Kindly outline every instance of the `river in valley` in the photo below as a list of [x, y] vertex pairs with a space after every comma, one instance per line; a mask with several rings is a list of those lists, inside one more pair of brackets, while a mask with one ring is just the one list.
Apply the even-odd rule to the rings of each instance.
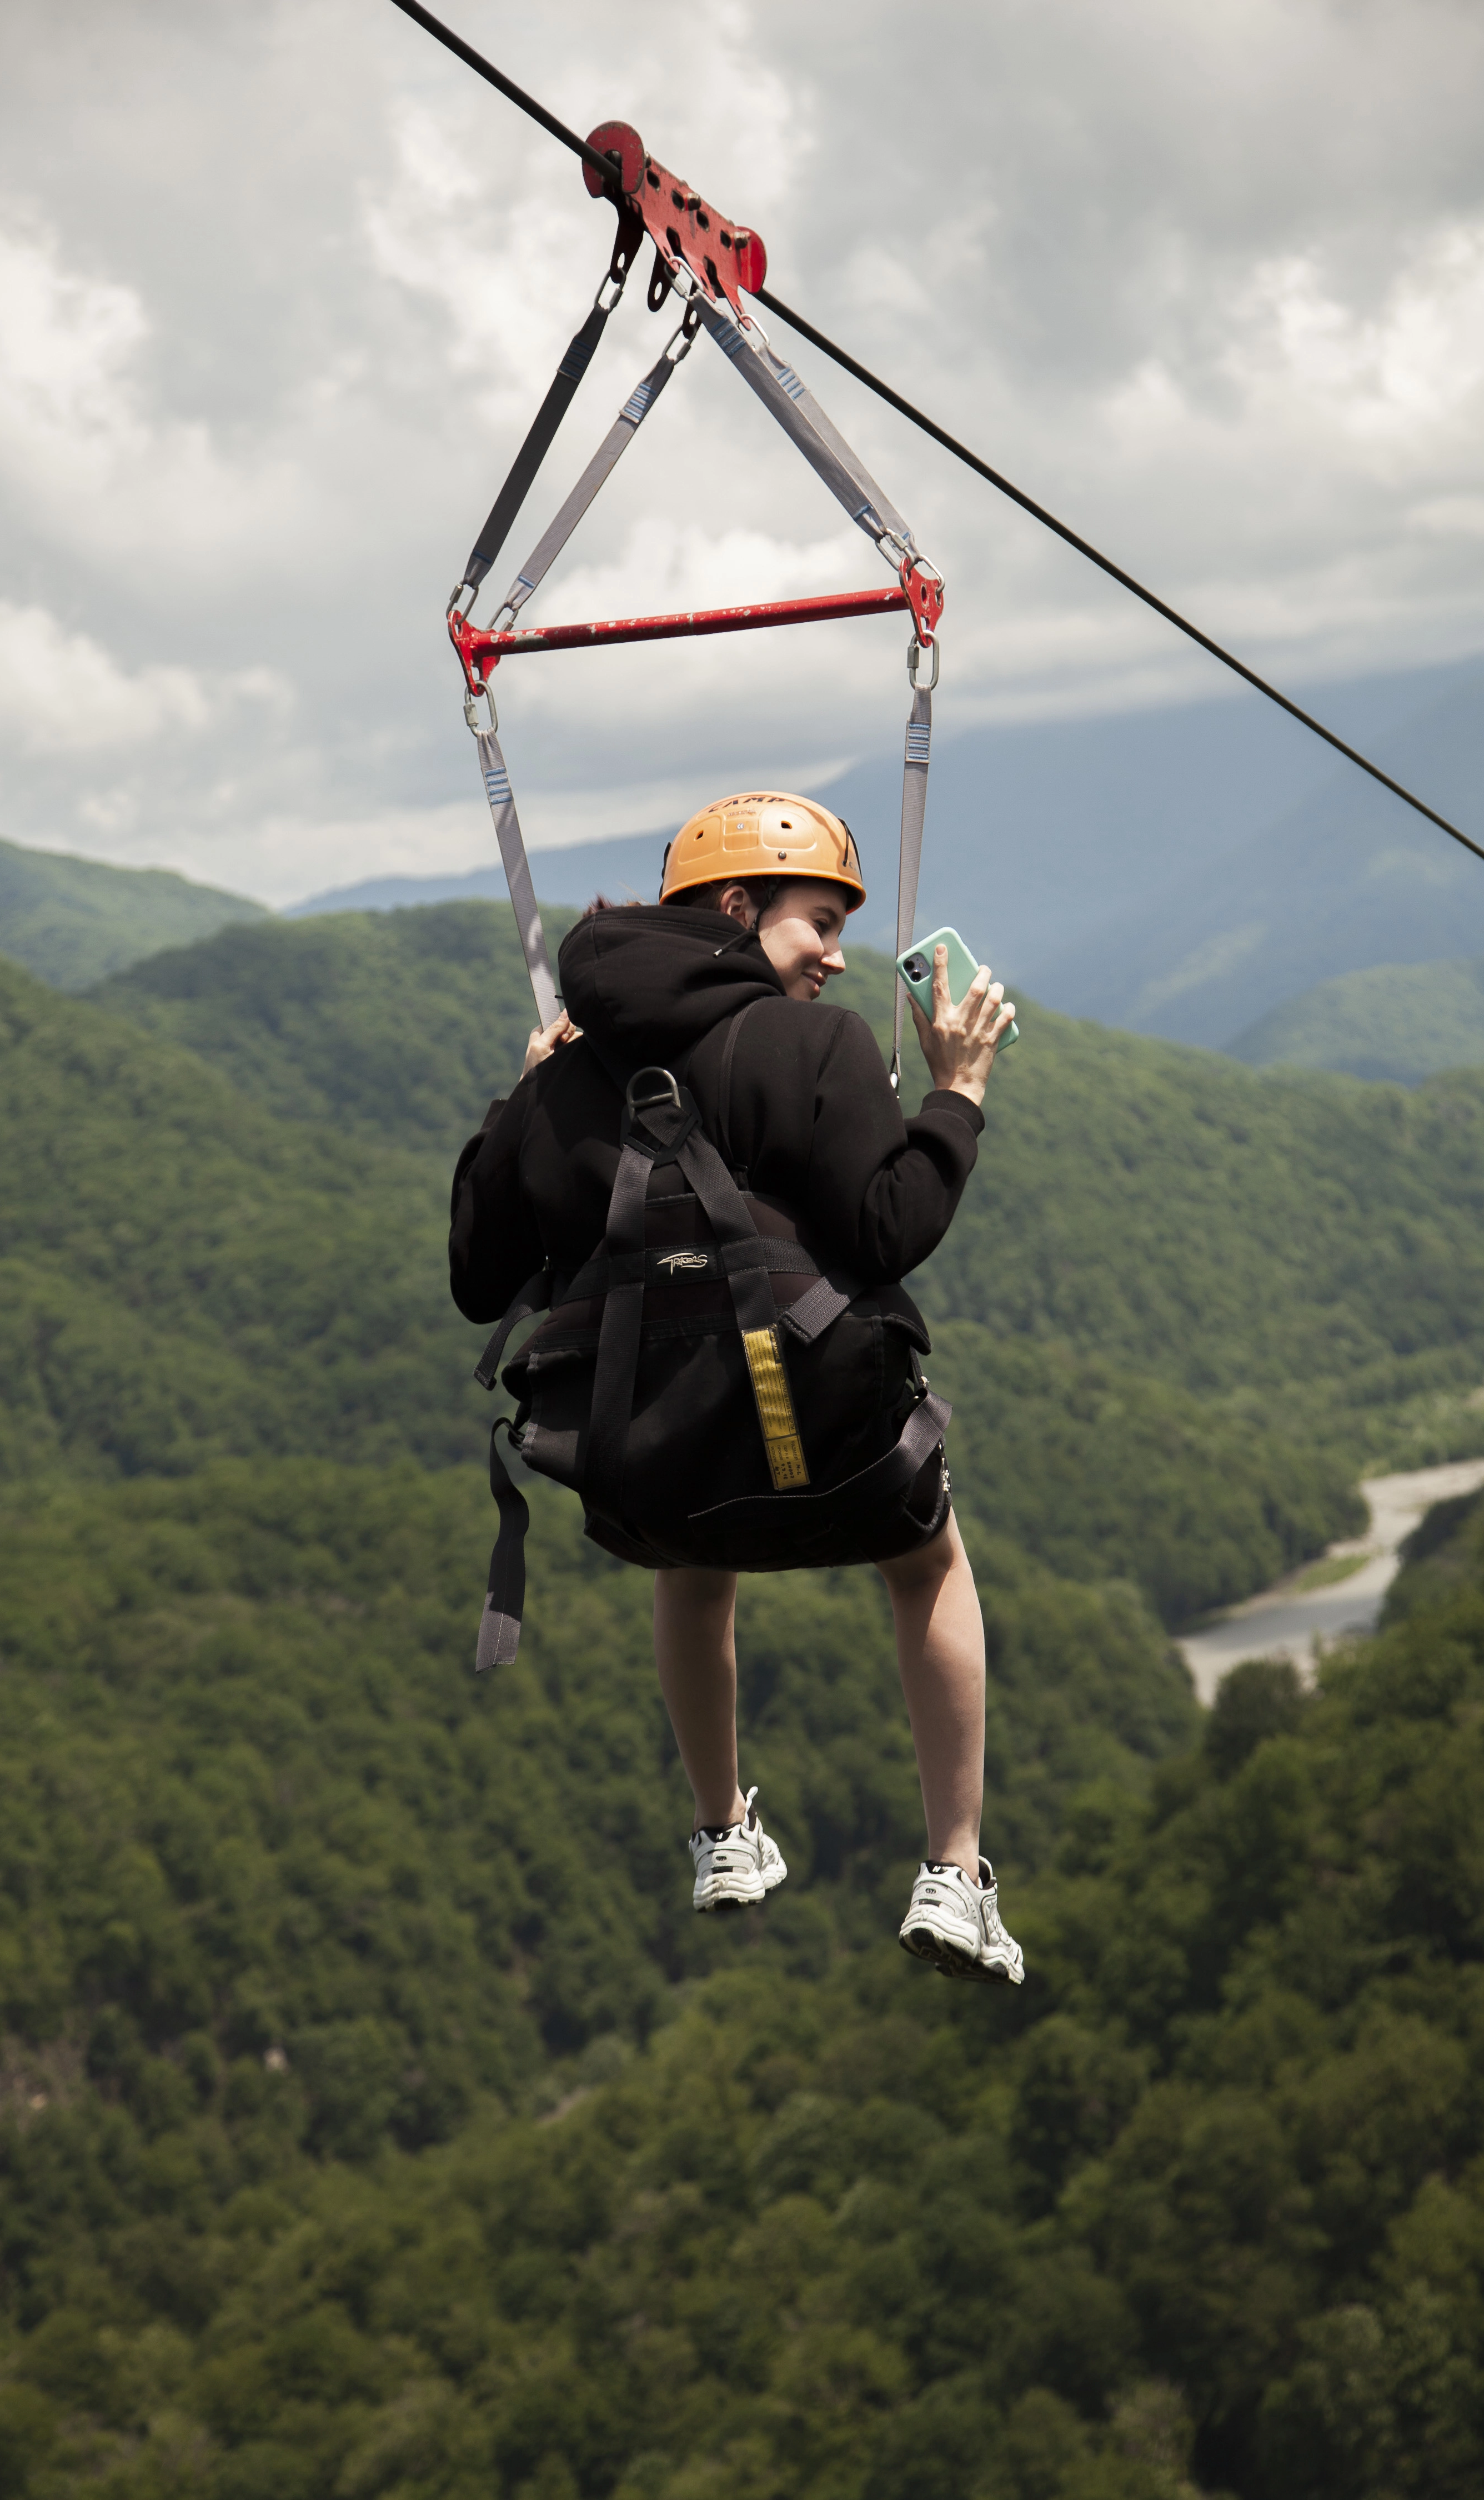
[[1484, 1483], [1484, 1458], [1363, 1480], [1360, 1488], [1370, 1510], [1370, 1528], [1363, 1537], [1332, 1544], [1321, 1562], [1307, 1565], [1236, 1607], [1203, 1630], [1178, 1640], [1202, 1700], [1209, 1703], [1222, 1675], [1242, 1659], [1285, 1656], [1306, 1671], [1312, 1671], [1316, 1646], [1348, 1633], [1373, 1630], [1386, 1591], [1399, 1566], [1398, 1549], [1433, 1503], [1472, 1491]]

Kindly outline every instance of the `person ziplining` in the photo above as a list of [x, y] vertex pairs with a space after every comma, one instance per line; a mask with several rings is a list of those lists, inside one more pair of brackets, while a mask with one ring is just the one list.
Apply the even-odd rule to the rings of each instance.
[[[715, 802], [670, 844], [660, 904], [590, 909], [559, 952], [565, 1011], [533, 1039], [523, 1080], [463, 1152], [454, 1187], [450, 1274], [461, 1311], [502, 1324], [481, 1368], [493, 1376], [505, 1328], [543, 1299], [554, 1307], [502, 1374], [519, 1406], [510, 1438], [527, 1464], [580, 1491], [595, 1542], [653, 1573], [658, 1676], [694, 1797], [694, 1907], [708, 1914], [761, 1901], [788, 1871], [737, 1773], [735, 1616], [736, 1572], [874, 1562], [887, 1583], [923, 1795], [928, 1840], [900, 1933], [904, 1946], [951, 1976], [1019, 1983], [1021, 1954], [1000, 1921], [993, 1868], [981, 1856], [985, 1681], [984, 1629], [971, 1566], [952, 1514], [942, 1435], [950, 1411], [922, 1379], [927, 1330], [899, 1282], [942, 1241], [975, 1162], [984, 1090], [1014, 1011], [985, 969], [954, 1007], [940, 954], [932, 1021], [912, 1004], [933, 1090], [905, 1123], [869, 1027], [819, 994], [845, 966], [840, 938], [866, 892], [850, 830], [824, 808], [792, 795], [758, 791]], [[512, 1542], [501, 1536], [483, 1625], [485, 1657], [509, 1655]], [[522, 1502], [497, 1460], [497, 1494], [509, 1515]]]
[[[911, 616], [897, 945], [912, 944], [945, 584], [905, 521], [741, 304], [766, 269], [762, 246], [648, 156], [627, 124], [592, 134], [617, 187], [618, 232], [608, 269], [468, 560], [446, 612], [539, 1016], [521, 1082], [464, 1152], [454, 1185], [450, 1281], [467, 1317], [499, 1323], [476, 1375], [518, 1400], [502, 1427], [525, 1464], [580, 1493], [590, 1537], [654, 1576], [659, 1678], [694, 1795], [694, 1906], [705, 1914], [756, 1903], [786, 1877], [785, 1859], [738, 1784], [734, 1615], [737, 1572], [873, 1562], [887, 1580], [921, 1780], [928, 1837], [900, 1941], [948, 1975], [1018, 1983], [1022, 1957], [1000, 1920], [993, 1868], [981, 1856], [985, 1646], [973, 1575], [952, 1512], [942, 1438], [950, 1414], [921, 1375], [928, 1333], [901, 1283], [940, 1243], [973, 1165], [985, 1082], [1015, 1015], [984, 966], [955, 1003], [938, 947], [930, 1018], [912, 1003], [933, 1087], [916, 1119], [904, 1121], [898, 1102], [903, 991], [898, 988], [889, 1075], [861, 1018], [816, 1004], [866, 891], [849, 827], [807, 798], [762, 788], [711, 802], [669, 843], [657, 905], [593, 908], [562, 946], [558, 996], [490, 688], [495, 669], [516, 654], [900, 611]], [[674, 616], [527, 630], [521, 614], [703, 329], [893, 570], [894, 588]], [[657, 245], [650, 309], [680, 298], [680, 321], [482, 629], [470, 612], [625, 284], [645, 231]], [[483, 1669], [511, 1660], [520, 1635], [527, 1511], [492, 1437], [492, 1484], [501, 1515], [475, 1662]], [[505, 1363], [512, 1328], [544, 1310], [549, 1315]]]

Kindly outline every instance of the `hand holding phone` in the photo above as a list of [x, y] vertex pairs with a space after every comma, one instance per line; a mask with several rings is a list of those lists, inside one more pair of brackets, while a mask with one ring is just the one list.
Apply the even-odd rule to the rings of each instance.
[[[934, 950], [939, 943], [946, 947], [950, 997], [955, 1005], [962, 1002], [979, 970], [979, 960], [972, 955], [955, 930], [948, 928], [938, 930], [897, 958], [896, 970], [908, 991], [930, 1022], [933, 1015], [933, 987]], [[1018, 1025], [1013, 1022], [996, 1046], [1001, 1051], [1019, 1039]]]

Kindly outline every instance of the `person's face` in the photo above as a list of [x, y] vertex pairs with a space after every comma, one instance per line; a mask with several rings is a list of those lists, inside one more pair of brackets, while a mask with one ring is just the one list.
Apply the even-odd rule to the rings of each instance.
[[827, 978], [846, 970], [841, 941], [847, 916], [846, 889], [827, 882], [790, 881], [756, 921], [757, 934], [789, 997], [805, 1002], [816, 1000]]

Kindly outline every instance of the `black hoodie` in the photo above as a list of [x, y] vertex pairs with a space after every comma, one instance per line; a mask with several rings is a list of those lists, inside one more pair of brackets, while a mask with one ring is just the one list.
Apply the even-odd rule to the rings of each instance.
[[[931, 1091], [915, 1118], [904, 1120], [868, 1025], [851, 1009], [789, 1000], [759, 941], [713, 910], [667, 905], [602, 911], [575, 925], [559, 951], [563, 999], [574, 1022], [627, 1067], [668, 1066], [691, 1089], [708, 1133], [756, 1196], [790, 1210], [816, 1257], [847, 1266], [867, 1288], [894, 1284], [925, 1260], [945, 1235], [974, 1164], [984, 1117], [962, 1095]], [[601, 1242], [619, 1154], [621, 1097], [593, 1052], [576, 1043], [562, 1046], [491, 1109], [483, 1129], [463, 1150], [454, 1179], [450, 1255], [452, 1296], [468, 1319], [488, 1324], [500, 1317], [520, 1285], [549, 1259], [562, 1276], [576, 1271]], [[726, 1029], [738, 1009], [760, 1001], [739, 1031], [723, 1107], [721, 1097]]]

